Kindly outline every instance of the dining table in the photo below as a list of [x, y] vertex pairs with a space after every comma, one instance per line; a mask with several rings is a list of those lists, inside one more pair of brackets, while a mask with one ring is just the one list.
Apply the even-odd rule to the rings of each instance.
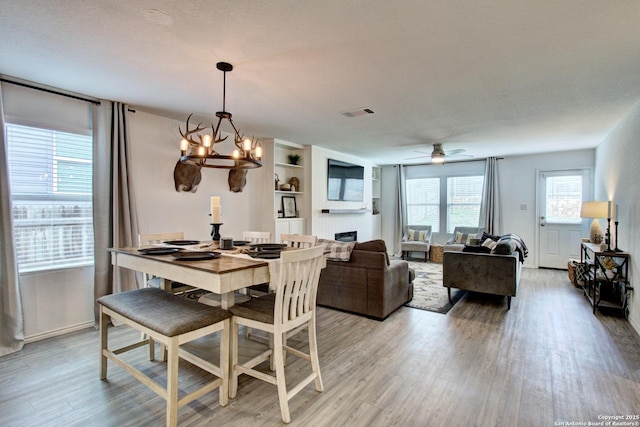
[[237, 256], [232, 253], [227, 254], [223, 253], [215, 258], [211, 259], [181, 259], [168, 254], [145, 254], [135, 247], [124, 247], [120, 248], [110, 248], [111, 260], [113, 266], [145, 273], [162, 278], [162, 288], [168, 290], [172, 281], [179, 282], [221, 295], [221, 307], [227, 309], [234, 305], [234, 295], [235, 291], [254, 285], [270, 282], [270, 270], [268, 261], [244, 256]]

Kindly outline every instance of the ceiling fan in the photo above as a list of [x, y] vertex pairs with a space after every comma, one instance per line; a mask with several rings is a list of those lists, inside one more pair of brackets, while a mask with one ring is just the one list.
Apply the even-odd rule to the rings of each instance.
[[463, 154], [466, 150], [462, 149], [455, 149], [450, 151], [445, 154], [444, 150], [441, 143], [433, 143], [433, 150], [430, 154], [425, 152], [417, 151], [417, 153], [421, 153], [424, 155], [408, 158], [406, 160], [426, 157], [430, 157], [432, 163], [444, 163], [445, 158], [470, 158], [474, 156]]

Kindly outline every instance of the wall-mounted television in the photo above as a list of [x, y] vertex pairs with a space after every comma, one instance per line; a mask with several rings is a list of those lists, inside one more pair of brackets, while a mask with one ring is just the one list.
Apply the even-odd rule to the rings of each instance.
[[328, 200], [333, 201], [351, 201], [362, 202], [364, 199], [364, 167], [346, 162], [332, 159], [328, 159]]

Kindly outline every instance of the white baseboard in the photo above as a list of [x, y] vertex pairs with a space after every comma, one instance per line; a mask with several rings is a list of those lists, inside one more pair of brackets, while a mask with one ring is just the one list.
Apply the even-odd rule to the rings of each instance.
[[94, 326], [94, 321], [88, 321], [79, 324], [41, 333], [28, 336], [25, 337], [25, 343], [30, 343], [45, 339], [54, 337], [89, 328]]

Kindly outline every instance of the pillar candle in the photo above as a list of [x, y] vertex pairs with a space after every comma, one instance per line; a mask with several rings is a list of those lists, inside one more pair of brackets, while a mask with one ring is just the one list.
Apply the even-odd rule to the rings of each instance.
[[220, 197], [216, 196], [212, 196], [211, 199], [211, 209], [212, 223], [221, 223], [221, 214]]
[[617, 223], [619, 216], [619, 205], [616, 204], [615, 207], [614, 216], [615, 214], [615, 220]]

